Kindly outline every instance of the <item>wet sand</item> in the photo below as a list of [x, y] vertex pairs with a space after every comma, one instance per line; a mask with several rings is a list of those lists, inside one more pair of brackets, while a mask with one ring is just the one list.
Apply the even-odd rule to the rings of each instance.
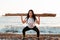
[[[1, 39], [6, 40], [22, 40], [23, 37], [22, 36], [24, 35], [20, 34], [14, 34], [10, 33], [12, 34], [6, 33], [2, 33], [4, 34], [0, 33], [0, 40], [3, 40]], [[60, 40], [60, 34], [40, 34], [40, 35], [39, 39], [42, 40]], [[37, 37], [36, 36], [38, 35], [34, 34], [26, 34], [26, 38], [25, 36], [26, 40], [30, 39], [28, 40], [37, 40]]]

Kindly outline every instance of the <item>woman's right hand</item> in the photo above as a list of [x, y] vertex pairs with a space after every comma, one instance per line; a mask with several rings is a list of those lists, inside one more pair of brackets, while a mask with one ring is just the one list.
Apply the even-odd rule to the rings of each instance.
[[23, 20], [23, 16], [21, 14], [21, 20], [23, 24], [24, 22], [25, 24], [26, 20]]
[[21, 14], [21, 16], [22, 16], [22, 15]]
[[21, 14], [21, 19], [23, 19], [23, 16]]
[[21, 16], [21, 21], [23, 18], [21, 14]]

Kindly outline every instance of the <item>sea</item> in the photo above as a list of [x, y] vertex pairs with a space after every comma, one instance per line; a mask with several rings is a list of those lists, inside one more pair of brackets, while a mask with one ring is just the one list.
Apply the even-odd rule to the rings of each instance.
[[[21, 17], [19, 16], [0, 16], [0, 33], [11, 33], [22, 34], [22, 32], [23, 28], [27, 26], [26, 22], [24, 25], [21, 21]], [[40, 32], [40, 34], [60, 34], [60, 17], [40, 17], [40, 24], [38, 25], [37, 23], [36, 25]], [[30, 31], [26, 31], [26, 34], [35, 34], [37, 33], [33, 30], [28, 30]], [[27, 16], [23, 16], [23, 21], [24, 19], [24, 18]], [[36, 17], [37, 19], [39, 18], [37, 17]]]

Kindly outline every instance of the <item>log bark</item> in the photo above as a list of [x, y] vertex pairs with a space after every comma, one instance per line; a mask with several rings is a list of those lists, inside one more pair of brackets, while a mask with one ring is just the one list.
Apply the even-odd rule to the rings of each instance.
[[[35, 14], [35, 16], [47, 17], [55, 17], [56, 15], [57, 14], [48, 13], [45, 13], [41, 14]], [[14, 13], [16, 14], [12, 13], [8, 13], [4, 15], [7, 16], [27, 16], [27, 13]]]

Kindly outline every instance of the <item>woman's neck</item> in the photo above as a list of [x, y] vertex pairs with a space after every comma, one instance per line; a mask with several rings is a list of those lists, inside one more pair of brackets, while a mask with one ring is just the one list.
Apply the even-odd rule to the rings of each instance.
[[31, 18], [32, 18], [32, 16], [28, 17]]

